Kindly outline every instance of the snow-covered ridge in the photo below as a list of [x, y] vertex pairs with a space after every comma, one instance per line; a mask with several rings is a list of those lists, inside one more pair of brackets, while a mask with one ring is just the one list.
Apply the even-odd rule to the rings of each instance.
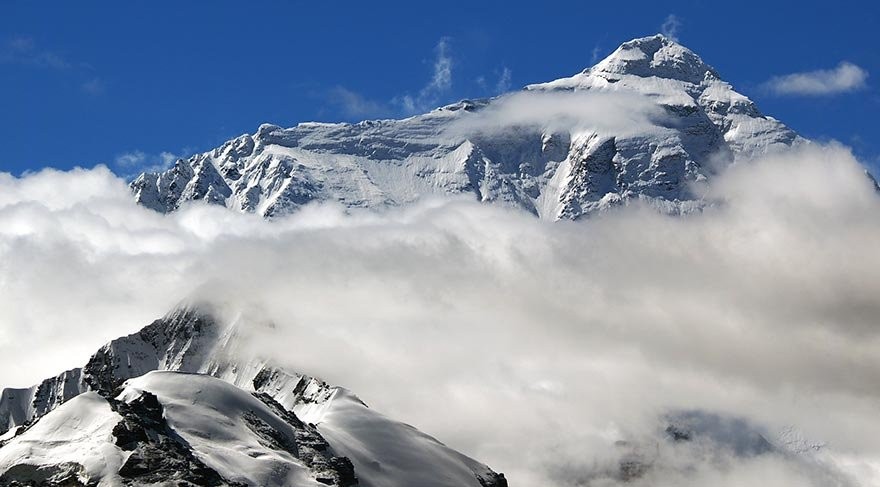
[[253, 135], [242, 135], [213, 150], [181, 160], [165, 172], [141, 174], [130, 186], [138, 203], [161, 212], [170, 212], [189, 201], [202, 201], [269, 217], [284, 215], [312, 201], [334, 201], [353, 208], [377, 208], [390, 205], [404, 205], [429, 195], [469, 195], [478, 200], [521, 208], [547, 219], [573, 218], [636, 198], [674, 211], [699, 198], [690, 185], [711, 177], [718, 166], [796, 143], [799, 136], [773, 118], [762, 115], [752, 101], [738, 93], [692, 51], [669, 39], [659, 35], [628, 41], [601, 62], [571, 77], [526, 87], [522, 95], [541, 92], [570, 93], [627, 93], [645, 97], [667, 116], [650, 127], [624, 131], [604, 129], [550, 130], [553, 120], [531, 126], [488, 131], [477, 128], [465, 133], [449, 129], [507, 102], [507, 95], [489, 100], [467, 100], [402, 120], [366, 121], [354, 124], [303, 123], [288, 129], [264, 123]]
[[248, 349], [241, 330], [261, 325], [239, 317], [225, 324], [199, 305], [180, 307], [134, 334], [111, 341], [96, 352], [82, 369], [74, 369], [28, 389], [5, 389], [0, 396], [0, 419], [6, 432], [0, 436], [0, 486], [15, 482], [63, 485], [141, 485], [154, 482], [177, 481], [203, 485], [404, 487], [408, 485], [506, 487], [506, 479], [486, 466], [451, 449], [414, 428], [388, 418], [370, 408], [353, 393], [311, 377], [277, 368]]

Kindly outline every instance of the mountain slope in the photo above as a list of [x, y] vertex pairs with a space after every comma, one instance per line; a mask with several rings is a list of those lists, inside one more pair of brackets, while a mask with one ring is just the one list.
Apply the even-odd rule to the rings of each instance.
[[[529, 86], [519, 95], [589, 93], [626, 94], [643, 98], [661, 114], [651, 125], [634, 130], [604, 129], [596, 126], [554, 127], [554, 114], [533, 123], [490, 128], [468, 123], [509, 103], [510, 95], [488, 100], [464, 101], [407, 119], [368, 121], [352, 124], [303, 123], [288, 129], [263, 124], [254, 135], [242, 135], [213, 150], [181, 160], [164, 172], [142, 174], [130, 184], [138, 203], [161, 212], [173, 211], [186, 202], [201, 201], [270, 217], [286, 214], [312, 201], [334, 201], [353, 208], [377, 208], [390, 205], [404, 205], [429, 195], [462, 195], [524, 209], [546, 219], [575, 218], [637, 197], [670, 211], [686, 211], [698, 197], [690, 185], [712, 176], [715, 166], [796, 143], [799, 137], [778, 121], [764, 116], [748, 98], [738, 93], [693, 52], [661, 35], [626, 42], [600, 63], [572, 77]], [[534, 102], [539, 109], [543, 102], [539, 96]]]
[[240, 317], [224, 324], [198, 306], [181, 307], [136, 333], [108, 343], [96, 352], [86, 365], [27, 389], [4, 390], [0, 396], [0, 421], [11, 428], [0, 437], [0, 481], [47, 481], [49, 485], [64, 485], [75, 480], [85, 485], [133, 485], [172, 479], [203, 485], [320, 485], [378, 487], [401, 485], [506, 487], [505, 477], [413, 428], [389, 419], [368, 407], [351, 392], [308, 376], [281, 370], [250, 351], [243, 330], [264, 325]]

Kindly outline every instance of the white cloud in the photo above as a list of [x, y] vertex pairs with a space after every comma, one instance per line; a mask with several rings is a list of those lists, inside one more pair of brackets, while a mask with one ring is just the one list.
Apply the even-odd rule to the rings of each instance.
[[71, 63], [56, 53], [51, 51], [38, 48], [33, 39], [28, 37], [16, 37], [7, 42], [6, 47], [0, 59], [8, 62], [12, 62], [59, 70], [66, 70], [74, 66]]
[[[450, 51], [450, 39], [446, 37], [440, 39], [434, 49], [435, 57], [432, 64], [432, 78], [416, 94], [406, 93], [395, 96], [388, 102], [371, 99], [357, 92], [342, 86], [335, 87], [327, 92], [327, 98], [330, 104], [337, 106], [345, 117], [354, 118], [375, 117], [402, 114], [408, 116], [424, 112], [436, 107], [451, 88], [453, 63]], [[478, 80], [478, 84], [485, 85], [485, 80]]]
[[512, 71], [507, 66], [503, 66], [500, 71], [496, 71], [497, 76], [497, 80], [494, 86], [490, 86], [485, 75], [480, 75], [474, 80], [479, 89], [485, 93], [493, 95], [502, 94], [510, 91], [511, 87]]
[[446, 128], [448, 136], [457, 137], [475, 133], [490, 134], [507, 132], [510, 128], [519, 127], [534, 128], [554, 132], [564, 131], [603, 130], [624, 134], [640, 130], [648, 130], [654, 121], [666, 116], [661, 107], [644, 95], [626, 93], [521, 91], [504, 95], [490, 105], [469, 116], [460, 118]]
[[425, 111], [435, 107], [446, 93], [452, 88], [452, 77], [453, 61], [450, 51], [450, 41], [449, 37], [442, 37], [434, 48], [435, 58], [433, 62], [433, 73], [430, 81], [416, 95], [406, 94], [397, 97], [392, 101], [407, 114], [413, 114]]
[[40, 46], [30, 37], [19, 36], [11, 39], [0, 46], [0, 63], [6, 63], [43, 68], [61, 73], [74, 78], [80, 78], [79, 86], [84, 93], [94, 96], [104, 93], [105, 87], [103, 80], [94, 74], [94, 68], [86, 62], [73, 62], [65, 56], [51, 50], [45, 49]]
[[433, 75], [431, 80], [428, 84], [422, 91], [423, 94], [438, 93], [442, 93], [450, 89], [452, 84], [452, 59], [449, 53], [449, 38], [442, 38], [435, 47], [436, 57], [433, 67]]
[[[880, 199], [852, 156], [840, 147], [815, 146], [735, 167], [718, 178], [707, 193], [716, 204], [703, 213], [674, 219], [634, 205], [583, 221], [549, 223], [515, 211], [463, 201], [435, 202], [381, 214], [346, 212], [336, 206], [315, 206], [271, 223], [220, 208], [192, 205], [166, 217], [134, 205], [123, 181], [104, 168], [66, 172], [48, 170], [18, 178], [0, 173], [0, 384], [22, 386], [84, 361], [103, 341], [137, 330], [188, 295], [208, 296], [233, 308], [255, 306], [278, 324], [273, 335], [253, 337], [290, 366], [352, 388], [372, 407], [408, 422], [507, 473], [512, 485], [618, 485], [613, 473], [622, 457], [639, 454], [653, 465], [643, 476], [624, 485], [698, 485], [841, 486], [876, 484], [880, 459], [878, 402], [880, 259], [875, 246], [880, 237]], [[830, 446], [811, 454], [741, 454], [725, 443], [666, 443], [658, 417], [683, 408], [745, 418], [742, 424], [769, 436], [791, 424], [807, 439], [821, 440]]]
[[678, 33], [681, 27], [682, 23], [679, 17], [674, 14], [669, 14], [666, 18], [661, 26], [661, 34], [670, 39], [678, 43]]
[[600, 60], [600, 57], [602, 52], [602, 48], [598, 45], [595, 45], [591, 52], [591, 63], [595, 63]]
[[497, 83], [496, 84], [496, 93], [505, 93], [510, 91], [511, 85], [512, 72], [507, 66], [503, 67]]
[[170, 152], [164, 151], [157, 154], [149, 154], [139, 150], [134, 150], [117, 156], [114, 161], [114, 166], [122, 171], [124, 175], [139, 174], [143, 172], [152, 172], [161, 171], [167, 169], [182, 156]]
[[764, 83], [764, 88], [778, 95], [804, 95], [815, 96], [830, 95], [854, 91], [865, 87], [868, 76], [868, 72], [862, 68], [852, 63], [843, 61], [835, 69], [795, 73], [775, 77]]
[[341, 86], [337, 86], [329, 91], [328, 96], [331, 103], [340, 107], [343, 113], [347, 117], [361, 117], [380, 116], [389, 112], [389, 108], [382, 103], [369, 99], [358, 93]]
[[103, 81], [99, 78], [96, 77], [84, 82], [81, 86], [84, 91], [89, 94], [94, 95], [100, 95], [105, 91], [105, 87]]

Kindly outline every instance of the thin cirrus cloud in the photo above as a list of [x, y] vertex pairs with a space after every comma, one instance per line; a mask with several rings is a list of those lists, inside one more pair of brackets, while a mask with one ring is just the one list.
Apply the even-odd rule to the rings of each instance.
[[414, 114], [432, 108], [440, 99], [444, 95], [449, 92], [452, 86], [453, 60], [451, 55], [450, 38], [444, 36], [435, 47], [435, 58], [433, 64], [433, 74], [429, 82], [415, 95], [406, 94], [395, 98], [393, 102], [401, 107], [405, 113]]
[[[452, 91], [455, 61], [452, 54], [451, 37], [442, 37], [435, 46], [431, 78], [417, 92], [408, 92], [395, 96], [388, 101], [376, 100], [341, 85], [338, 85], [326, 91], [326, 100], [338, 109], [341, 114], [349, 118], [357, 118], [387, 116], [407, 116], [425, 112], [434, 108], [445, 101]], [[493, 83], [485, 76], [476, 77], [475, 83], [482, 91], [494, 94], [507, 93], [512, 87], [512, 70], [507, 66], [502, 66], [496, 74], [498, 79]]]
[[93, 66], [84, 62], [76, 62], [50, 49], [43, 48], [32, 37], [18, 36], [7, 41], [0, 49], [0, 63], [13, 64], [44, 69], [83, 79], [79, 84], [80, 89], [85, 93], [92, 96], [98, 96], [105, 92], [105, 83], [100, 77], [95, 75]]
[[484, 75], [479, 76], [474, 80], [479, 90], [485, 94], [492, 95], [503, 94], [509, 92], [512, 87], [512, 71], [508, 66], [504, 65], [498, 70], [497, 70], [492, 74], [498, 78], [493, 85], [489, 83], [491, 78]]
[[339, 108], [343, 115], [354, 118], [359, 117], [365, 117], [381, 115], [388, 113], [389, 107], [378, 101], [369, 99], [359, 93], [342, 86], [336, 86], [328, 91], [328, 99]]
[[763, 84], [764, 89], [773, 94], [784, 96], [824, 96], [850, 92], [864, 88], [869, 74], [866, 70], [851, 62], [843, 61], [836, 67], [832, 69], [795, 73], [773, 77]]
[[394, 115], [410, 115], [428, 110], [441, 101], [444, 96], [449, 93], [452, 86], [454, 62], [451, 53], [450, 38], [442, 37], [434, 48], [435, 57], [432, 63], [432, 75], [430, 80], [420, 89], [415, 93], [406, 93], [395, 96], [389, 102], [372, 99], [350, 89], [340, 85], [327, 91], [326, 96], [329, 103], [337, 107], [345, 117], [387, 116]]
[[44, 68], [59, 70], [67, 70], [76, 66], [60, 55], [52, 51], [40, 48], [32, 38], [28, 37], [15, 37], [8, 41], [0, 59], [4, 60], [2, 61], [29, 65]]
[[512, 72], [509, 67], [503, 67], [495, 88], [498, 93], [504, 93], [510, 90], [511, 86]]

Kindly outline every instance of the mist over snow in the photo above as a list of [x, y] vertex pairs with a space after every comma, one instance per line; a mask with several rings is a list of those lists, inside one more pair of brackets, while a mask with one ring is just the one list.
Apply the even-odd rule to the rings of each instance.
[[520, 91], [499, 96], [489, 105], [470, 117], [456, 120], [447, 127], [444, 134], [454, 139], [474, 134], [495, 135], [507, 133], [513, 128], [535, 128], [550, 132], [576, 132], [589, 131], [618, 134], [624, 136], [636, 133], [656, 130], [658, 123], [674, 123], [667, 112], [650, 97], [635, 93], [552, 91]]
[[[313, 206], [270, 223], [257, 216], [194, 204], [165, 216], [135, 205], [125, 183], [104, 167], [66, 172], [45, 170], [18, 178], [0, 173], [0, 373], [2, 386], [24, 386], [81, 363], [103, 342], [138, 329], [185, 299], [209, 300], [229, 314], [244, 313], [275, 323], [271, 333], [257, 327], [251, 342], [291, 368], [352, 389], [372, 407], [407, 422], [506, 473], [513, 486], [617, 485], [610, 472], [626, 455], [639, 455], [652, 469], [627, 485], [764, 485], [781, 486], [878, 485], [880, 481], [880, 329], [880, 197], [860, 165], [844, 147], [813, 145], [731, 167], [703, 191], [712, 204], [702, 213], [673, 218], [635, 204], [576, 221], [545, 222], [523, 212], [461, 200], [429, 200], [408, 209], [352, 213], [332, 205]], [[702, 441], [675, 443], [664, 440], [664, 418], [683, 415], [719, 433]], [[746, 436], [750, 431], [785, 447], [766, 451], [729, 432], [731, 422]]]

